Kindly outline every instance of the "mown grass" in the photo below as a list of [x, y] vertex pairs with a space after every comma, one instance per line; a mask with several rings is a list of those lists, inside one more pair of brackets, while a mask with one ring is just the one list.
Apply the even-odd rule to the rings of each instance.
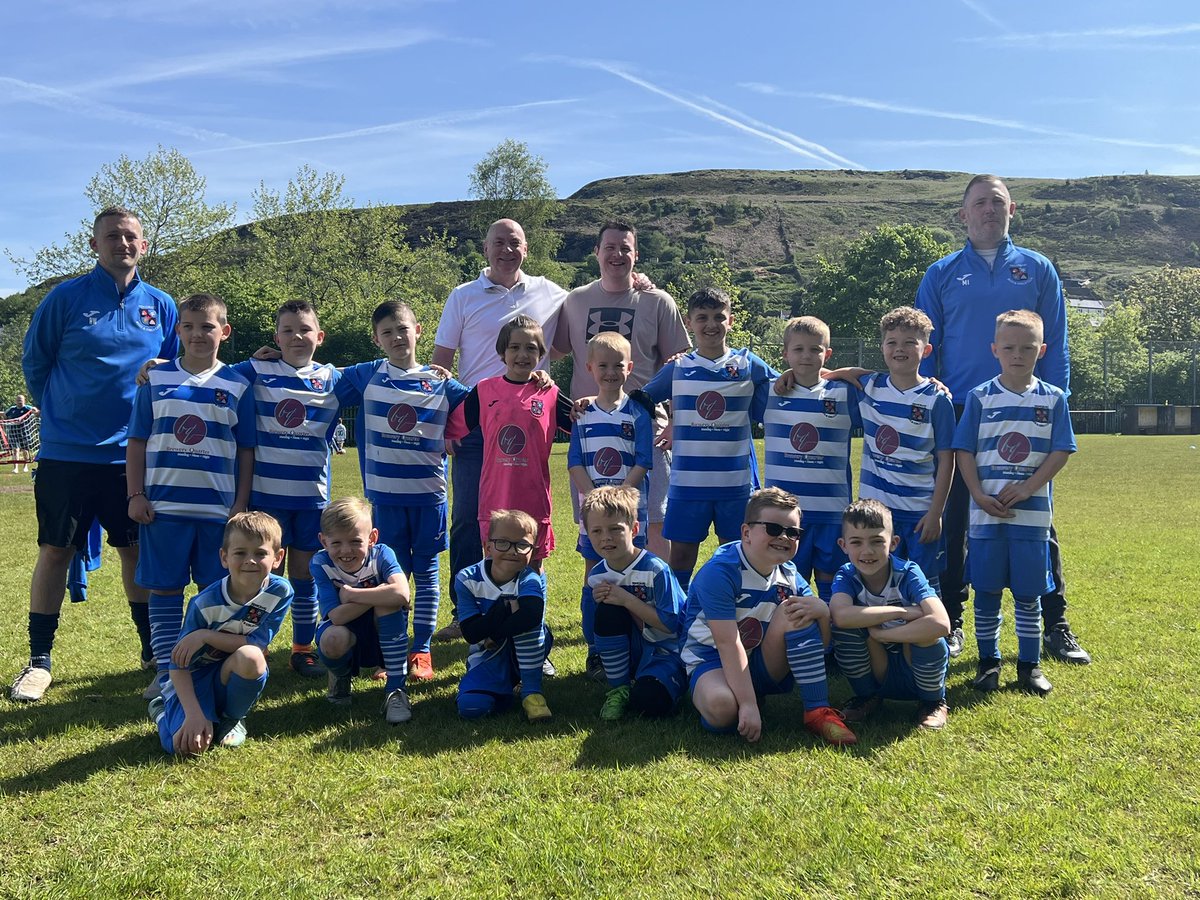
[[[1010, 691], [982, 699], [969, 688], [974, 645], [950, 669], [950, 726], [941, 734], [916, 733], [902, 704], [860, 730], [860, 745], [842, 753], [818, 746], [803, 729], [796, 697], [769, 702], [764, 739], [756, 746], [704, 734], [690, 709], [666, 723], [602, 724], [596, 716], [604, 689], [584, 679], [568, 505], [559, 503], [560, 550], [549, 565], [559, 676], [546, 686], [555, 721], [535, 730], [514, 714], [472, 724], [455, 718], [454, 689], [463, 668], [464, 646], [435, 646], [438, 680], [412, 688], [415, 718], [407, 727], [388, 728], [379, 717], [380, 688], [360, 681], [349, 712], [325, 704], [322, 684], [302, 681], [286, 669], [286, 630], [271, 652], [273, 676], [244, 747], [181, 764], [163, 756], [144, 716], [134, 638], [111, 558], [94, 578], [90, 602], [66, 608], [55, 655], [56, 684], [39, 706], [0, 705], [0, 897], [276, 896], [280, 897], [609, 896], [1185, 897], [1199, 895], [1200, 773], [1197, 527], [1200, 454], [1189, 437], [1088, 436], [1056, 485], [1058, 521], [1066, 551], [1072, 624], [1097, 661], [1086, 669], [1047, 663], [1056, 691], [1043, 701]], [[0, 610], [8, 623], [0, 654], [5, 680], [24, 663], [28, 580], [35, 532], [31, 493], [12, 489], [0, 495]], [[351, 456], [338, 458], [337, 489], [353, 492], [357, 476]], [[1015, 649], [1009, 612], [1003, 646], [1010, 660]]]

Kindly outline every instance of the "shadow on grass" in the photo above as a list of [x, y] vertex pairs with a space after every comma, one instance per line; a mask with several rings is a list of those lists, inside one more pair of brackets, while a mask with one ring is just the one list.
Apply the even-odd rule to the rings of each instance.
[[78, 754], [57, 761], [24, 775], [10, 777], [0, 782], [0, 794], [9, 795], [52, 791], [65, 784], [83, 783], [98, 772], [119, 768], [138, 767], [153, 763], [161, 763], [164, 758], [156, 732], [152, 732], [148, 723], [145, 735], [132, 735], [110, 743], [105, 743]]

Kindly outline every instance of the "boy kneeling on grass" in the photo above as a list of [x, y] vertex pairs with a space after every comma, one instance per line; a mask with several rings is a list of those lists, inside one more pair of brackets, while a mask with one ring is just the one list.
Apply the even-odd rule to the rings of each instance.
[[169, 678], [161, 696], [151, 701], [148, 713], [157, 726], [164, 751], [185, 756], [198, 755], [213, 746], [236, 747], [247, 737], [243, 719], [260, 696], [269, 677], [265, 650], [282, 623], [294, 595], [288, 581], [271, 573], [283, 560], [281, 528], [274, 518], [263, 512], [243, 512], [232, 517], [226, 526], [219, 559], [229, 574], [202, 590], [189, 604], [179, 638], [170, 655]]
[[941, 729], [949, 716], [944, 694], [948, 655], [949, 618], [941, 601], [917, 564], [894, 555], [901, 538], [894, 533], [891, 511], [878, 500], [855, 501], [844, 511], [840, 545], [851, 560], [838, 571], [833, 582], [830, 610], [833, 621], [834, 652], [839, 666], [854, 691], [854, 697], [842, 711], [843, 720], [852, 724], [863, 721], [880, 706], [883, 699], [916, 700], [919, 704], [917, 722], [922, 729]]

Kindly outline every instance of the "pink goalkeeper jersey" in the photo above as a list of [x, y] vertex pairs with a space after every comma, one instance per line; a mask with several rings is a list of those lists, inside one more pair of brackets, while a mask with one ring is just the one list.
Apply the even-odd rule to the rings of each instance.
[[[557, 425], [558, 387], [553, 385], [546, 389], [539, 388], [535, 381], [515, 385], [502, 376], [481, 380], [476, 387], [479, 403], [479, 423], [484, 440], [483, 466], [479, 488], [479, 521], [487, 521], [495, 509], [520, 509], [541, 523], [548, 523], [551, 518], [551, 485], [548, 461]], [[449, 439], [460, 439], [467, 434], [464, 404], [451, 413], [446, 432]]]

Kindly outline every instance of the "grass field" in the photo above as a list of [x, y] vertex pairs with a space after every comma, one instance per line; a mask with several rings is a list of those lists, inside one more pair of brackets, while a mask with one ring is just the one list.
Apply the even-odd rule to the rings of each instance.
[[[357, 681], [350, 711], [327, 705], [321, 683], [303, 682], [286, 668], [288, 627], [272, 649], [272, 681], [249, 721], [246, 747], [179, 764], [163, 755], [144, 715], [136, 642], [111, 558], [94, 578], [88, 604], [66, 607], [55, 653], [55, 684], [41, 705], [0, 704], [0, 897], [506, 897], [577, 896], [1200, 897], [1200, 649], [1196, 624], [1200, 617], [1200, 454], [1189, 437], [1087, 436], [1055, 487], [1074, 627], [1096, 659], [1090, 668], [1046, 664], [1056, 691], [1043, 701], [1010, 690], [982, 698], [968, 686], [975, 662], [974, 641], [950, 670], [951, 724], [940, 734], [912, 730], [912, 706], [897, 705], [859, 730], [860, 744], [843, 752], [818, 746], [802, 727], [798, 697], [770, 700], [760, 745], [704, 734], [690, 708], [664, 724], [598, 721], [603, 688], [584, 678], [568, 505], [560, 502], [556, 525], [563, 547], [550, 562], [551, 610], [560, 676], [546, 685], [554, 723], [534, 730], [516, 714], [469, 724], [457, 720], [453, 698], [466, 646], [435, 645], [436, 682], [413, 687], [414, 720], [392, 729], [379, 718], [380, 687]], [[6, 682], [25, 663], [27, 595], [36, 527], [27, 477], [0, 480], [0, 612], [8, 623], [0, 650], [0, 674]], [[338, 458], [337, 488], [353, 492], [357, 475], [350, 456]], [[1003, 650], [1015, 657], [1010, 602], [1006, 602]], [[840, 680], [833, 685], [835, 702], [849, 694]]]

